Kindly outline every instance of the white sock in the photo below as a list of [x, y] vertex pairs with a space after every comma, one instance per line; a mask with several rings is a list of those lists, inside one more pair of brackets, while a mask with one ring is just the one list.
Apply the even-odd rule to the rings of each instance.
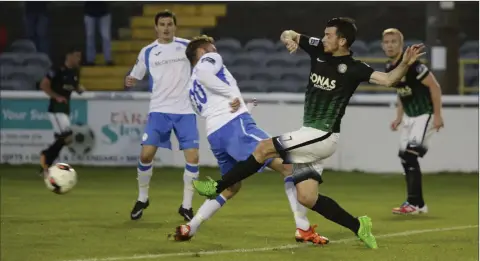
[[148, 199], [149, 183], [152, 175], [153, 167], [153, 162], [151, 162], [146, 164], [139, 161], [137, 169], [137, 174], [138, 186], [139, 190], [138, 201], [140, 201], [145, 203]]
[[194, 189], [192, 183], [192, 181], [197, 179], [199, 174], [199, 171], [198, 164], [194, 164], [186, 163], [184, 174], [183, 179], [184, 177], [184, 189], [182, 206], [184, 209], [188, 209], [192, 208], [192, 201], [194, 193]]
[[194, 235], [199, 227], [204, 221], [209, 219], [215, 213], [226, 203], [226, 199], [221, 194], [215, 199], [211, 200], [207, 199], [203, 204], [198, 210], [198, 211], [191, 221], [186, 224], [190, 226], [190, 230], [189, 234], [190, 236]]
[[307, 208], [300, 204], [297, 199], [297, 193], [296, 188], [294, 184], [292, 176], [289, 176], [284, 179], [285, 189], [290, 205], [292, 212], [293, 212], [296, 225], [296, 227], [306, 231], [310, 228], [310, 224], [308, 219], [306, 215], [307, 213]]

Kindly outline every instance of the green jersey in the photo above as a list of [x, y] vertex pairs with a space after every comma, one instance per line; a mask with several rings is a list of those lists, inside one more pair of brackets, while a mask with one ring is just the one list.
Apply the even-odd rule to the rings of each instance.
[[54, 99], [50, 99], [49, 107], [47, 112], [56, 113], [64, 113], [69, 115], [70, 111], [70, 97], [72, 91], [78, 90], [79, 82], [79, 73], [77, 69], [72, 69], [62, 66], [61, 67], [53, 69], [48, 72], [46, 77], [50, 80], [50, 84], [52, 91], [61, 96], [67, 99], [67, 103], [59, 103]]
[[341, 120], [345, 113], [346, 106], [347, 106], [351, 97], [361, 82], [369, 81], [371, 75], [374, 71], [371, 67], [364, 63], [352, 58], [352, 53], [345, 56], [333, 56], [324, 52], [323, 46], [320, 39], [318, 38], [301, 35], [299, 43], [299, 46], [309, 54], [311, 58], [311, 65], [310, 76], [306, 91], [304, 109], [303, 126], [315, 128], [327, 132], [340, 132]]
[[[395, 85], [397, 94], [402, 104], [405, 114], [410, 117], [414, 117], [425, 114], [433, 114], [433, 105], [429, 88], [421, 82], [429, 75], [430, 72], [426, 65], [425, 65], [419, 61], [417, 61], [409, 67], [406, 75]], [[397, 67], [400, 62], [400, 60], [394, 64], [388, 63], [386, 65], [386, 72], [389, 72]]]

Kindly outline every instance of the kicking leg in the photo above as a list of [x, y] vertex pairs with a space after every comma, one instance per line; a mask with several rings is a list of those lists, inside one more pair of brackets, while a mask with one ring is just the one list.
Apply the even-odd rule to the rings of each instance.
[[205, 221], [211, 218], [228, 200], [232, 198], [237, 194], [241, 187], [241, 183], [238, 183], [230, 187], [225, 190], [214, 199], [207, 199], [203, 204], [198, 210], [197, 214], [192, 218], [192, 220], [185, 225], [182, 225], [176, 228], [174, 239], [177, 241], [186, 241], [191, 239], [197, 231], [201, 224]]
[[375, 237], [372, 235], [371, 230], [372, 226], [370, 217], [365, 216], [356, 218], [346, 211], [334, 200], [318, 193], [318, 184], [322, 182], [321, 175], [323, 171], [323, 168], [320, 163], [314, 163], [312, 164], [299, 164], [295, 166], [293, 176], [297, 186], [298, 199], [300, 203], [323, 216], [327, 219], [349, 229], [355, 234], [370, 248], [377, 248]]
[[53, 163], [57, 159], [60, 152], [64, 146], [70, 144], [72, 141], [72, 132], [70, 128], [70, 120], [68, 115], [64, 113], [49, 113], [49, 117], [55, 132], [55, 141], [46, 149], [42, 151], [40, 157], [41, 172], [44, 177], [47, 173], [48, 169]]
[[197, 180], [199, 175], [199, 169], [198, 165], [199, 161], [199, 156], [198, 149], [194, 148], [190, 149], [185, 149], [184, 154], [186, 162], [183, 178], [184, 182], [183, 201], [178, 211], [179, 214], [183, 217], [185, 221], [189, 221], [193, 218], [194, 214], [192, 207], [192, 203], [194, 191], [192, 184], [193, 180]]

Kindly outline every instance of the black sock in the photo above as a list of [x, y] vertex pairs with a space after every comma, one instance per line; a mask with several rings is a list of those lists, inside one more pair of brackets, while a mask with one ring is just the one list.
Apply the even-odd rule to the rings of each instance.
[[414, 198], [413, 183], [413, 178], [414, 178], [412, 174], [409, 170], [409, 165], [405, 162], [402, 161], [402, 165], [404, 169], [406, 186], [407, 188], [407, 201], [409, 202]]
[[417, 156], [410, 153], [406, 153], [406, 166], [407, 164], [406, 170], [406, 175], [408, 175], [409, 190], [408, 199], [407, 199], [410, 204], [420, 207], [423, 207], [425, 203], [424, 203], [422, 187], [422, 176]]
[[238, 162], [232, 169], [222, 176], [222, 179], [217, 181], [218, 185], [217, 186], [217, 193], [220, 193], [227, 188], [235, 184], [240, 181], [245, 179], [254, 174], [263, 166], [263, 163], [258, 163], [252, 154], [246, 160]]
[[54, 143], [45, 150], [41, 152], [45, 155], [46, 159], [46, 164], [49, 166], [51, 166], [58, 156], [61, 150], [65, 144], [63, 138], [57, 138]]
[[357, 234], [360, 226], [359, 220], [347, 212], [342, 208], [332, 199], [328, 197], [319, 194], [316, 204], [311, 208], [329, 220], [349, 229], [354, 233]]

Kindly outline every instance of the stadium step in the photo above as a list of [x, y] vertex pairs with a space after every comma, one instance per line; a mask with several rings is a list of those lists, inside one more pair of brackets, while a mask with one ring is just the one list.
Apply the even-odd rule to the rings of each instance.
[[[116, 52], [112, 54], [114, 64], [118, 66], [133, 66], [138, 56], [138, 52], [139, 52], [141, 48], [138, 51], [134, 52]], [[98, 54], [96, 57], [95, 62], [97, 65], [101, 65], [105, 64], [105, 61], [103, 57], [103, 54]]]
[[[180, 27], [205, 28], [208, 27], [216, 27], [216, 16], [186, 16], [178, 18], [177, 26]], [[131, 28], [152, 28], [154, 25], [154, 19], [149, 16], [136, 16], [131, 18]]]
[[152, 40], [128, 40], [116, 41], [112, 41], [112, 52], [116, 53], [119, 52], [133, 52], [138, 54], [139, 51], [145, 46], [151, 43], [152, 43], [154, 38], [150, 39]]
[[82, 67], [80, 76], [85, 79], [90, 78], [124, 78], [131, 68], [132, 67], [124, 66], [94, 66], [90, 67]]
[[95, 78], [83, 78], [82, 76], [81, 80], [81, 84], [89, 91], [123, 91], [124, 89], [124, 77], [119, 77], [103, 79], [94, 77]]
[[155, 16], [159, 12], [167, 9], [171, 11], [180, 17], [187, 15], [201, 15], [206, 16], [210, 15], [215, 16], [225, 16], [227, 11], [226, 4], [203, 4], [199, 5], [195, 4], [196, 5], [176, 4], [146, 4], [143, 8], [143, 14], [146, 16]]
[[[139, 40], [150, 40], [152, 41], [157, 38], [156, 36], [156, 32], [150, 28], [136, 28], [132, 29], [132, 39]], [[201, 33], [201, 29], [195, 28], [177, 28], [176, 35], [177, 36], [183, 38], [191, 38], [195, 36], [197, 36]]]

